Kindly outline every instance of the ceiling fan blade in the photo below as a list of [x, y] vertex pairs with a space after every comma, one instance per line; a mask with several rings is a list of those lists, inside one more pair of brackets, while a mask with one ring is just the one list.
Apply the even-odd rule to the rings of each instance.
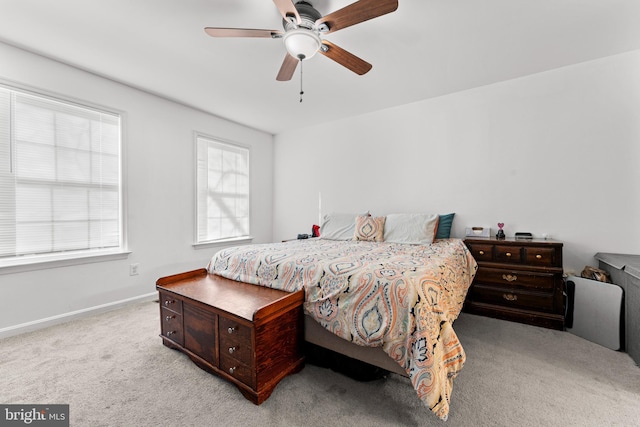
[[298, 64], [299, 60], [295, 58], [287, 53], [285, 57], [276, 79], [278, 81], [289, 81], [292, 77]]
[[324, 39], [322, 43], [326, 48], [326, 52], [323, 48], [319, 49], [320, 53], [340, 64], [359, 75], [363, 75], [373, 68], [371, 64], [365, 61], [332, 43]]
[[278, 35], [282, 34], [282, 31], [276, 30], [252, 29], [228, 28], [222, 28], [206, 27], [205, 32], [209, 35], [213, 37], [252, 37], [273, 38]]
[[315, 25], [326, 24], [329, 28], [327, 34], [389, 13], [395, 11], [398, 7], [398, 0], [359, 0], [347, 6], [317, 20]]
[[297, 10], [292, 0], [273, 0], [276, 6], [279, 10], [283, 18], [288, 21], [290, 17], [294, 17], [296, 25], [301, 23], [301, 19]]

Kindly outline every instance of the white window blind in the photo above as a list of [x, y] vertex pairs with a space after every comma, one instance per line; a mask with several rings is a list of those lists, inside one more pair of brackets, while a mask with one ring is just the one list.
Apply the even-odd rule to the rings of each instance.
[[0, 262], [27, 256], [39, 256], [65, 253], [71, 255], [122, 248], [120, 145], [120, 119], [118, 115], [11, 89], [0, 87]]
[[204, 243], [218, 240], [248, 237], [250, 220], [249, 215], [249, 202], [250, 198], [249, 179], [249, 149], [196, 134], [197, 170], [196, 210], [197, 218], [196, 243]]

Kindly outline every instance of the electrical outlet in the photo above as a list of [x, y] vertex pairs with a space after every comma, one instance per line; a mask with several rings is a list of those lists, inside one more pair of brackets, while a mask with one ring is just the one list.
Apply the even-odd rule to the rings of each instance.
[[135, 264], [130, 264], [130, 273], [129, 271], [130, 276], [138, 275], [139, 273], [139, 263], [133, 263]]

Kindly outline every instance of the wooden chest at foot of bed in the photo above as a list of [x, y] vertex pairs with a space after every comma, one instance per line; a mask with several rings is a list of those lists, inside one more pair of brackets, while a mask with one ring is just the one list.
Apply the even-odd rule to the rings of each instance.
[[198, 366], [235, 384], [246, 398], [256, 404], [260, 404], [269, 397], [276, 385], [288, 374], [298, 372], [304, 366], [303, 345], [303, 290], [293, 293], [237, 282], [207, 273], [206, 268], [157, 279], [156, 286], [160, 299], [161, 335], [164, 345], [183, 352]]

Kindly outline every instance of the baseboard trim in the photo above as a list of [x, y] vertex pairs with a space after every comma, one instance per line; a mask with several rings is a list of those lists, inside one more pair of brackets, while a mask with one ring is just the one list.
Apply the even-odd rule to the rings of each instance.
[[150, 293], [101, 305], [62, 314], [46, 318], [20, 324], [0, 329], [0, 339], [25, 333], [41, 329], [59, 324], [113, 310], [132, 304], [147, 301], [151, 301], [158, 298], [157, 292]]

